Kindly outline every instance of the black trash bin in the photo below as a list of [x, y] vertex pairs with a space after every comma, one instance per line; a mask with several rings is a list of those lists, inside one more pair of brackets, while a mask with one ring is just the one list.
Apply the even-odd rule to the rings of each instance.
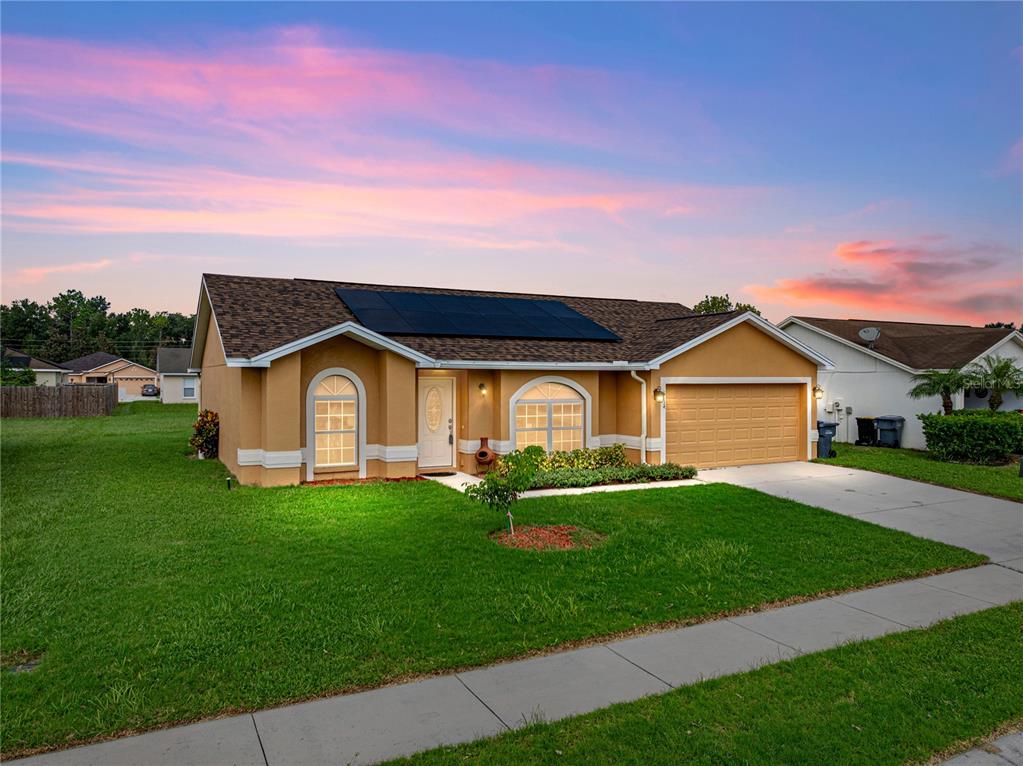
[[875, 418], [871, 417], [856, 417], [858, 437], [855, 442], [856, 445], [865, 446], [872, 446], [877, 443], [876, 425]]
[[817, 455], [820, 458], [831, 458], [836, 457], [836, 453], [832, 448], [832, 442], [837, 432], [838, 422], [817, 421], [817, 428], [819, 437]]
[[877, 440], [879, 446], [898, 448], [901, 446], [901, 436], [905, 419], [903, 416], [880, 416], [875, 419], [877, 431]]

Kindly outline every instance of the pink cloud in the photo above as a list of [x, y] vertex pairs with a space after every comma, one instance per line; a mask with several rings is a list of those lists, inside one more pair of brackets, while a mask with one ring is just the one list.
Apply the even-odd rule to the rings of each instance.
[[43, 266], [21, 268], [5, 279], [10, 284], [32, 284], [41, 282], [55, 275], [70, 274], [99, 271], [111, 267], [114, 262], [109, 259], [103, 259], [96, 261], [85, 261]]
[[779, 279], [770, 285], [751, 285], [747, 288], [759, 299], [822, 308], [825, 314], [835, 316], [851, 311], [863, 316], [923, 316], [977, 323], [998, 319], [992, 314], [1023, 315], [1023, 281], [1019, 274], [1019, 253], [991, 243], [955, 244], [942, 235], [922, 235], [911, 240], [862, 240], [839, 243], [833, 250], [835, 265], [831, 270], [801, 277]]

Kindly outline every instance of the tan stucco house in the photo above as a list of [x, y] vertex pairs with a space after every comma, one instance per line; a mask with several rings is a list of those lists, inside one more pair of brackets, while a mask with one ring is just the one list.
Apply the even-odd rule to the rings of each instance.
[[753, 313], [696, 314], [678, 303], [356, 284], [304, 279], [277, 279], [207, 274], [202, 279], [190, 369], [201, 371], [200, 405], [220, 415], [220, 458], [244, 484], [281, 485], [338, 478], [403, 477], [445, 469], [476, 470], [475, 454], [484, 437], [499, 454], [536, 443], [551, 451], [622, 443], [633, 461], [684, 463], [703, 467], [809, 459], [815, 453], [815, 393], [818, 370], [831, 367], [828, 359]]
[[157, 371], [159, 375], [160, 402], [167, 404], [174, 403], [198, 403], [200, 382], [198, 373], [190, 370], [191, 348], [176, 348], [160, 347], [157, 351]]
[[158, 380], [156, 371], [146, 366], [106, 352], [97, 352], [65, 362], [61, 365], [71, 370], [66, 382], [73, 384], [94, 384], [115, 383], [118, 387], [118, 401], [130, 401], [142, 399], [142, 387], [146, 384], [156, 384]]

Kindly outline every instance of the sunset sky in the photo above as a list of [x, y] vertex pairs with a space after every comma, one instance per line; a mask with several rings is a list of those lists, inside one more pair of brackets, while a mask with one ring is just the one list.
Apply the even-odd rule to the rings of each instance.
[[754, 302], [775, 322], [790, 314], [976, 323], [1023, 320], [1023, 4], [430, 4], [2, 4], [3, 301], [47, 298], [69, 287], [108, 297], [115, 309], [194, 310], [201, 272], [211, 272], [676, 300], [690, 305], [709, 292]]

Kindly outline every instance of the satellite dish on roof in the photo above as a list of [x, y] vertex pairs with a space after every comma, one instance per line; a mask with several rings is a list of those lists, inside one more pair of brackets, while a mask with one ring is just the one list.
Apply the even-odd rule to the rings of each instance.
[[875, 327], [866, 327], [858, 331], [858, 336], [872, 348], [874, 343], [880, 336], [881, 332], [879, 328]]

